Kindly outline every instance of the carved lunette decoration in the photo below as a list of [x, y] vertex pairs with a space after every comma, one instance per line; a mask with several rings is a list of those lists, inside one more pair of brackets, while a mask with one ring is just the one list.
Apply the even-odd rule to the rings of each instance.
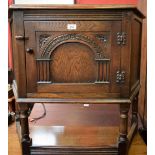
[[40, 35], [39, 42], [41, 56], [38, 60], [37, 58], [38, 77], [38, 83], [51, 83], [50, 79], [50, 68], [51, 54], [55, 49], [55, 48], [64, 43], [69, 42], [78, 42], [83, 43], [90, 47], [95, 54], [95, 60], [97, 61], [98, 67], [98, 72], [97, 81], [96, 79], [95, 83], [109, 83], [109, 79], [110, 65], [109, 66], [110, 59], [107, 59], [104, 57], [102, 48], [98, 45], [90, 38], [87, 36], [86, 36], [79, 34], [64, 34], [53, 38], [48, 35]]
[[88, 46], [93, 50], [95, 54], [95, 58], [102, 58], [100, 59], [104, 58], [103, 53], [101, 47], [97, 45], [94, 41], [87, 36], [86, 36], [79, 34], [65, 34], [58, 36], [53, 39], [52, 40], [49, 36], [45, 44], [41, 47], [40, 51], [41, 53], [41, 57], [46, 58], [50, 58], [51, 52], [57, 47], [61, 44], [65, 43], [66, 42], [82, 42]]

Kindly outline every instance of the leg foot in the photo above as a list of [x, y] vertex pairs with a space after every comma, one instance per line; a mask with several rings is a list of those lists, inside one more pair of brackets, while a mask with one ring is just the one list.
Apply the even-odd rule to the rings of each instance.
[[20, 132], [21, 138], [22, 154], [23, 155], [30, 155], [30, 147], [32, 143], [32, 141], [29, 136], [29, 130], [28, 115], [29, 108], [28, 104], [24, 103], [26, 104], [20, 104], [19, 102], [19, 109], [20, 107], [19, 116], [20, 120], [21, 132], [20, 130], [21, 134]]
[[118, 148], [119, 150], [119, 155], [127, 155], [128, 149], [128, 140], [127, 136], [128, 130], [128, 113], [130, 105], [126, 104], [127, 105], [120, 105], [120, 126], [119, 133], [120, 131], [119, 136]]
[[32, 143], [32, 141], [29, 137], [29, 136], [26, 135], [22, 137], [21, 145], [22, 147], [22, 154], [25, 155], [30, 155], [30, 147]]
[[127, 155], [128, 149], [128, 141], [126, 137], [126, 139], [122, 138], [124, 139], [120, 138], [119, 139], [118, 145], [119, 155]]

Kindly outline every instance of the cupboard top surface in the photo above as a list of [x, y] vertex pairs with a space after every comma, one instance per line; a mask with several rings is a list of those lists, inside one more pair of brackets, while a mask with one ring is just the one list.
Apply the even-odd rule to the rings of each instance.
[[47, 10], [51, 9], [56, 10], [54, 9], [59, 10], [60, 9], [70, 10], [74, 9], [81, 10], [93, 10], [91, 9], [100, 10], [132, 10], [136, 13], [140, 15], [138, 16], [144, 17], [143, 13], [138, 9], [136, 5], [111, 5], [113, 4], [109, 5], [102, 5], [104, 4], [98, 5], [96, 5], [92, 4], [94, 5], [88, 4], [90, 5], [78, 4], [63, 5], [59, 5], [41, 4], [43, 5], [37, 4], [34, 5], [30, 4], [23, 4], [25, 5], [17, 4], [12, 4], [9, 8], [9, 10], [15, 10], [28, 9], [32, 10], [31, 9], [35, 10], [42, 9], [49, 9]]

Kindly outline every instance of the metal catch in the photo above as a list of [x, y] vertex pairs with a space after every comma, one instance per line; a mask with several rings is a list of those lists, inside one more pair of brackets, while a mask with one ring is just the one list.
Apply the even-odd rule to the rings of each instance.
[[23, 36], [21, 35], [17, 35], [19, 36], [15, 36], [16, 40], [28, 40], [30, 38], [28, 37]]

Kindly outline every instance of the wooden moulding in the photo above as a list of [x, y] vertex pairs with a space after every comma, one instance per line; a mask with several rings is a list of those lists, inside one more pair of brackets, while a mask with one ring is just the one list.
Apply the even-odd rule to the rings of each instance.
[[16, 100], [16, 102], [21, 103], [63, 103], [65, 104], [70, 103], [74, 103], [78, 104], [82, 103], [97, 104], [131, 104], [134, 98], [137, 94], [139, 92], [140, 86], [139, 84], [137, 87], [131, 95], [130, 98], [124, 98], [108, 99], [104, 98], [106, 99], [85, 99], [87, 98], [81, 99], [69, 99], [71, 98], [65, 99], [58, 99], [54, 98], [56, 99], [50, 98], [18, 98], [18, 95], [16, 85], [14, 81], [13, 85], [13, 89]]
[[137, 7], [136, 5], [111, 5], [113, 4], [109, 5], [108, 4], [106, 5], [100, 4], [99, 6], [98, 4], [94, 5], [96, 4], [90, 5], [91, 4], [87, 5], [83, 5], [85, 4], [79, 5], [81, 4], [69, 5], [51, 5], [47, 4], [49, 5], [44, 4], [46, 5], [41, 4], [43, 5], [35, 4], [36, 5], [28, 4], [22, 4], [24, 5], [17, 4], [13, 4], [11, 5], [10, 5], [9, 9], [11, 10], [15, 9], [13, 10], [24, 9], [36, 9], [34, 10], [41, 9], [120, 9], [124, 10], [125, 9], [130, 9], [137, 10], [137, 12], [138, 12], [142, 15], [144, 16], [141, 12]]
[[84, 104], [88, 103], [89, 104], [129, 104], [131, 103], [130, 99], [54, 99], [50, 98], [52, 99], [40, 98], [18, 98], [17, 97], [16, 102], [23, 103], [33, 103], [31, 102], [36, 103], [34, 102], [39, 103], [61, 103], [68, 104], [66, 103], [70, 104], [68, 103]]
[[16, 101], [16, 102], [23, 103], [33, 103], [37, 102], [36, 103], [40, 102], [45, 103], [73, 103], [79, 104], [81, 103], [98, 104], [127, 104], [125, 103], [130, 104], [135, 96], [138, 92], [140, 88], [140, 85], [136, 88], [130, 97], [131, 98], [124, 98], [106, 99], [107, 98], [103, 99], [90, 99], [92, 98], [88, 99], [87, 98], [81, 99], [83, 98], [79, 99], [69, 99], [71, 98], [65, 99], [58, 99], [54, 98], [56, 99], [50, 98], [18, 98], [18, 93], [17, 95], [16, 86], [14, 82], [13, 86], [13, 90], [15, 95]]
[[102, 5], [104, 4], [100, 5], [96, 5], [98, 4], [94, 5], [94, 3], [92, 6], [91, 4], [87, 5], [81, 4], [83, 5], [78, 4], [62, 5], [42, 5], [44, 4], [40, 5], [39, 4], [34, 5], [30, 4], [32, 5], [27, 4], [23, 5], [17, 4], [13, 4], [9, 6], [9, 11], [11, 12], [13, 10], [25, 10], [23, 9], [30, 10], [93, 10], [91, 9], [100, 10], [116, 10], [114, 11], [119, 10], [121, 11], [126, 10], [131, 11], [131, 10], [138, 14], [140, 17], [145, 18], [145, 15], [138, 9], [136, 5]]
[[96, 148], [98, 147], [90, 148], [71, 148], [73, 149], [65, 147], [64, 148], [62, 147], [58, 148], [60, 147], [31, 147], [31, 154], [34, 155], [46, 155], [50, 154], [61, 155], [65, 155], [65, 154], [69, 155], [73, 155], [73, 154], [77, 155], [82, 154], [93, 155], [91, 154], [100, 155], [118, 155], [118, 149], [116, 148]]

